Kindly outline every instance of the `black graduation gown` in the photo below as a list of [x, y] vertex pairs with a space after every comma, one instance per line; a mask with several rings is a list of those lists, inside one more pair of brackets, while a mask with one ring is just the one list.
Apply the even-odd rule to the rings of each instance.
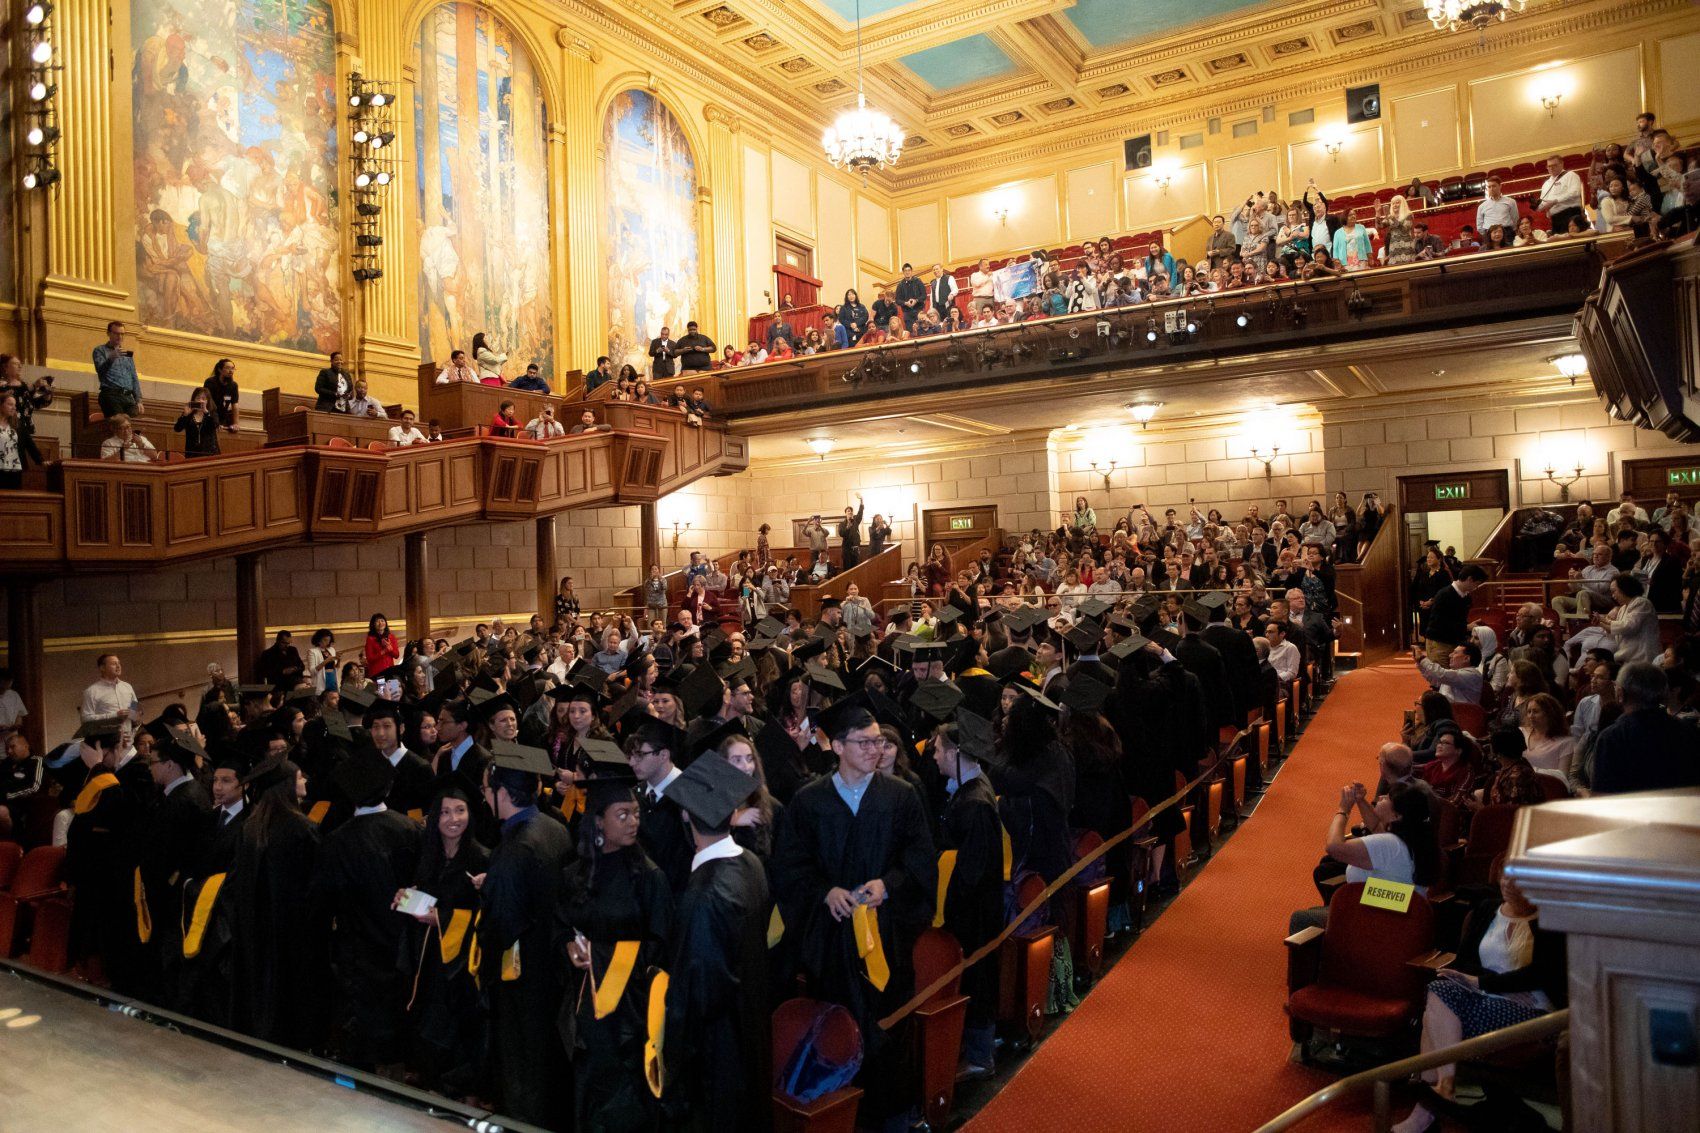
[[1211, 730], [1208, 742], [1213, 745], [1217, 738], [1215, 732], [1220, 726], [1231, 723], [1233, 715], [1233, 698], [1229, 688], [1227, 671], [1220, 653], [1206, 641], [1194, 634], [1188, 634], [1171, 650], [1176, 659], [1200, 681], [1204, 691], [1208, 723]]
[[395, 893], [409, 883], [417, 867], [421, 835], [419, 826], [400, 812], [387, 810], [354, 816], [323, 839], [312, 888], [316, 922], [331, 924], [331, 968], [337, 992], [335, 1021], [340, 1032], [343, 1060], [364, 1069], [401, 1061], [402, 1021], [409, 991], [395, 963], [408, 918], [390, 908]]
[[753, 826], [735, 826], [732, 830], [733, 839], [747, 851], [754, 854], [763, 864], [765, 869], [770, 864], [778, 828], [783, 815], [784, 805], [775, 800], [773, 804], [773, 812], [770, 822]]
[[[395, 775], [386, 801], [390, 809], [404, 815], [421, 812], [428, 806], [435, 792], [436, 777], [429, 762], [415, 752], [405, 751], [395, 768]], [[482, 796], [481, 785], [473, 793]]]
[[665, 1084], [662, 1100], [669, 1116], [682, 1118], [675, 1127], [699, 1133], [761, 1133], [771, 1127], [771, 1026], [766, 938], [771, 909], [767, 877], [760, 862], [746, 851], [732, 857], [712, 859], [693, 871], [679, 902], [670, 961], [662, 1056]]
[[192, 778], [162, 798], [148, 819], [141, 849], [142, 874], [153, 928], [153, 939], [160, 975], [158, 994], [161, 1005], [177, 1012], [185, 1009], [180, 983], [183, 927], [187, 917], [183, 901], [184, 885], [198, 874], [212, 831], [213, 805], [205, 788]]
[[[939, 825], [939, 850], [955, 850], [958, 856], [945, 894], [944, 927], [956, 937], [966, 956], [990, 941], [1003, 928], [1002, 834], [997, 800], [987, 776], [980, 774], [959, 787], [946, 804]], [[991, 1025], [997, 1005], [998, 964], [994, 954], [965, 972], [961, 986], [970, 999], [969, 1011], [975, 1026]]]
[[[563, 987], [565, 960], [551, 953], [562, 870], [576, 854], [565, 825], [537, 811], [510, 817], [492, 854], [481, 893], [482, 906], [478, 936], [481, 956], [480, 983], [489, 1003], [492, 1064], [500, 1112], [548, 1128], [565, 1128], [569, 1103], [560, 1087], [566, 1066], [557, 1025]], [[517, 964], [505, 962], [517, 945]]]
[[[1148, 676], [1139, 676], [1124, 664], [1110, 718], [1122, 746], [1124, 778], [1131, 793], [1152, 808], [1175, 792], [1175, 773], [1183, 762], [1193, 769], [1186, 776], [1190, 780], [1203, 749], [1203, 733], [1206, 727], [1203, 694], [1196, 678], [1178, 663], [1170, 663]], [[1151, 833], [1164, 841], [1185, 829], [1179, 808], [1170, 808], [1151, 822]]]
[[1260, 705], [1258, 662], [1251, 635], [1223, 623], [1212, 623], [1199, 632], [1202, 640], [1216, 649], [1221, 657], [1227, 678], [1227, 688], [1232, 697], [1232, 723], [1237, 727], [1243, 727], [1249, 712]]
[[675, 895], [682, 892], [688, 880], [693, 850], [688, 834], [684, 829], [681, 810], [677, 804], [665, 796], [655, 799], [646, 785], [639, 785], [639, 792], [641, 816], [639, 842], [647, 855], [662, 871]]
[[830, 768], [830, 759], [812, 740], [806, 748], [799, 749], [779, 719], [768, 720], [755, 737], [756, 749], [770, 794], [781, 803], [788, 803], [798, 789]]
[[599, 856], [593, 874], [588, 861], [581, 859], [566, 867], [559, 910], [556, 955], [563, 955], [576, 931], [591, 942], [593, 984], [600, 987], [608, 972], [617, 942], [637, 941], [639, 953], [616, 1008], [603, 1019], [596, 1018], [592, 975], [568, 967], [567, 986], [559, 1022], [563, 1044], [574, 1065], [575, 1121], [580, 1133], [634, 1133], [651, 1128], [659, 1114], [643, 1073], [651, 969], [668, 962], [667, 947], [673, 925], [674, 897], [666, 878], [637, 846]]
[[[156, 793], [149, 769], [140, 758], [132, 758], [115, 773], [116, 782], [97, 792], [86, 812], [74, 815], [68, 832], [66, 871], [75, 892], [71, 928], [71, 955], [78, 961], [98, 954], [113, 989], [124, 995], [151, 995], [150, 952], [141, 938], [141, 915], [137, 902], [137, 882], [142, 836]], [[105, 773], [104, 769], [95, 769], [90, 781]]]
[[485, 846], [493, 846], [499, 838], [499, 822], [485, 801], [482, 787], [484, 773], [492, 758], [489, 750], [474, 742], [462, 756], [458, 766], [451, 766], [451, 757], [447, 744], [440, 751], [435, 762], [431, 796], [451, 785], [457, 785], [465, 791], [471, 801], [472, 833], [477, 841]]
[[308, 1051], [319, 1044], [323, 1035], [326, 982], [329, 978], [326, 927], [311, 920], [309, 894], [320, 849], [318, 831], [304, 815], [290, 812], [279, 822], [265, 846], [259, 845], [260, 823], [245, 821], [233, 868], [224, 886], [232, 921], [232, 1027], [263, 1040]]
[[486, 1018], [470, 965], [474, 935], [472, 925], [480, 906], [480, 895], [469, 876], [485, 873], [490, 855], [475, 839], [464, 837], [455, 857], [437, 860], [434, 869], [422, 859], [414, 876], [413, 887], [436, 898], [440, 930], [403, 917], [406, 928], [401, 944], [400, 969], [412, 993], [406, 1019], [408, 1060], [432, 1089], [459, 1097], [476, 1091], [487, 1045]]
[[[903, 1045], [879, 1029], [877, 1020], [903, 1004], [913, 992], [912, 948], [917, 934], [930, 925], [936, 904], [937, 861], [925, 806], [918, 791], [901, 779], [875, 773], [853, 815], [829, 776], [801, 788], [785, 810], [771, 866], [774, 890], [789, 939], [815, 996], [848, 1007], [861, 1030], [866, 1058], [859, 1079], [867, 1091], [865, 1115], [882, 1116], [900, 1111], [913, 1093], [910, 1080], [914, 1067], [902, 1064]], [[824, 902], [829, 890], [836, 887], [852, 891], [876, 877], [884, 882], [888, 897], [877, 910], [877, 922], [890, 977], [883, 992], [872, 986], [858, 952], [851, 918], [836, 921]]]
[[1049, 884], [1073, 863], [1068, 816], [1073, 805], [1074, 773], [1072, 757], [1059, 741], [1052, 741], [1043, 752], [1027, 753], [1020, 760], [1010, 759], [988, 770], [999, 797], [1000, 814], [1011, 841], [1014, 869], [1037, 871]]
[[189, 924], [204, 887], [214, 875], [225, 875], [209, 909], [210, 914], [194, 957], [184, 956], [176, 974], [181, 1011], [216, 1026], [231, 1026], [233, 919], [229, 891], [222, 887], [230, 881], [244, 823], [253, 810], [245, 805], [226, 823], [221, 809], [214, 807], [207, 817], [208, 827], [201, 857], [190, 879], [181, 887], [185, 924]]

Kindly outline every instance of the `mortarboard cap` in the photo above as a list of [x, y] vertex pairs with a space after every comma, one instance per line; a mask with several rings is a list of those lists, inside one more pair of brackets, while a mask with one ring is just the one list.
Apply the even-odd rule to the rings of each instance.
[[758, 787], [757, 781], [717, 755], [708, 755], [692, 762], [665, 790], [664, 794], [704, 826], [713, 829], [724, 828], [733, 813]]
[[946, 604], [938, 609], [935, 615], [935, 621], [940, 625], [947, 626], [959, 620], [963, 615], [963, 611], [954, 605]]
[[558, 702], [582, 701], [600, 707], [604, 699], [600, 692], [584, 680], [574, 680], [571, 684], [558, 686], [548, 690], [545, 695]]
[[331, 773], [332, 782], [343, 796], [356, 807], [373, 806], [382, 801], [388, 795], [396, 773], [389, 761], [372, 748], [362, 748], [338, 762]]
[[1172, 651], [1174, 647], [1178, 645], [1181, 640], [1180, 636], [1169, 630], [1158, 627], [1148, 631], [1147, 637], [1162, 649]]
[[1201, 595], [1197, 600], [1198, 604], [1212, 611], [1226, 608], [1229, 602], [1229, 596], [1224, 591], [1214, 590]]
[[946, 682], [927, 681], [917, 686], [910, 698], [910, 704], [932, 718], [941, 722], [948, 721], [963, 699], [963, 693], [956, 685]]
[[623, 802], [635, 801], [638, 780], [623, 761], [617, 764], [593, 764], [592, 776], [581, 785], [586, 793], [586, 809], [589, 814], [600, 814], [610, 806]]
[[316, 700], [320, 694], [310, 686], [293, 689], [284, 698], [284, 704], [300, 704]]
[[626, 766], [624, 754], [618, 744], [608, 740], [587, 737], [579, 741], [581, 749], [594, 765], [617, 765], [623, 771]]
[[754, 627], [755, 632], [767, 638], [776, 638], [785, 631], [784, 623], [770, 616], [765, 616], [758, 621]]
[[326, 734], [333, 738], [344, 741], [352, 740], [353, 735], [348, 723], [348, 719], [341, 711], [333, 713], [326, 713], [323, 717]]
[[1098, 596], [1091, 596], [1079, 603], [1077, 607], [1081, 616], [1088, 618], [1098, 618], [1114, 608], [1112, 603]]
[[711, 665], [705, 662], [694, 667], [690, 673], [681, 680], [677, 694], [687, 715], [692, 716], [706, 715], [715, 711], [721, 704], [726, 688], [724, 683]]
[[860, 640], [870, 637], [873, 631], [871, 624], [865, 621], [859, 620], [852, 624], [848, 624], [846, 628], [852, 638]]
[[174, 760], [186, 766], [191, 766], [197, 759], [206, 757], [207, 753], [204, 747], [192, 730], [186, 727], [168, 728], [164, 736], [160, 737], [162, 756], [167, 752], [180, 753], [184, 758]]
[[96, 717], [82, 722], [74, 734], [75, 739], [93, 739], [103, 737], [118, 737], [123, 727], [126, 718], [120, 714], [111, 716]]
[[1000, 681], [1004, 681], [1024, 671], [1032, 661], [1032, 655], [1022, 648], [1016, 647], [999, 650], [988, 658], [988, 671]]
[[749, 740], [749, 729], [740, 717], [735, 716], [718, 725], [690, 744], [687, 758], [693, 760], [717, 749], [724, 742], [734, 736], [741, 736]]
[[807, 641], [799, 644], [793, 649], [791, 655], [794, 662], [802, 663], [822, 654], [826, 651], [828, 643], [823, 638], [815, 637]]
[[845, 691], [846, 687], [840, 675], [835, 671], [822, 666], [808, 666], [805, 675], [810, 684], [818, 690], [841, 692]]
[[1029, 697], [1045, 709], [1054, 712], [1059, 711], [1059, 705], [1044, 694], [1040, 688], [1028, 680], [1011, 681], [1012, 686]]
[[858, 681], [865, 680], [868, 674], [877, 673], [884, 677], [888, 683], [897, 676], [898, 670], [896, 666], [884, 658], [874, 655], [861, 660], [857, 665], [854, 674]]
[[1100, 711], [1111, 690], [1110, 686], [1086, 676], [1078, 676], [1070, 681], [1061, 698], [1061, 704], [1074, 712], [1086, 714], [1094, 714]]
[[753, 681], [756, 674], [755, 666], [751, 658], [745, 657], [736, 662], [729, 662], [716, 666], [716, 672], [729, 688], [735, 688], [741, 683], [747, 684]]
[[392, 666], [373, 676], [373, 680], [405, 680], [410, 676], [414, 666], [412, 662], [403, 662]]
[[243, 777], [242, 785], [248, 788], [251, 796], [258, 796], [280, 783], [287, 781], [294, 765], [282, 756], [263, 760]]
[[1182, 609], [1185, 615], [1200, 623], [1207, 623], [1210, 619], [1210, 610], [1198, 601], [1188, 600], [1183, 604]]
[[1064, 639], [1077, 650], [1083, 653], [1092, 651], [1097, 647], [1101, 634], [1089, 626], [1079, 625], [1066, 630], [1063, 634]]
[[487, 722], [504, 709], [512, 710], [517, 716], [520, 711], [518, 703], [512, 695], [504, 692], [491, 694], [479, 699], [475, 692], [474, 696], [476, 712], [480, 719]]
[[494, 762], [497, 767], [544, 777], [553, 777], [554, 769], [547, 752], [542, 749], [495, 739], [491, 749]]
[[268, 696], [274, 691], [273, 686], [264, 684], [244, 684], [236, 686], [240, 698], [244, 699], [262, 696]]
[[828, 596], [821, 599], [819, 603], [819, 610], [823, 612], [830, 609], [840, 609], [842, 604], [838, 598]]
[[953, 639], [945, 645], [948, 650], [946, 661], [946, 669], [953, 676], [975, 667], [980, 645], [976, 639], [968, 636]]
[[680, 762], [686, 750], [686, 732], [664, 720], [652, 717], [642, 723], [641, 727], [632, 731], [634, 735], [640, 732], [646, 732], [653, 736], [655, 744], [666, 749], [676, 764]]
[[1149, 640], [1135, 631], [1132, 635], [1119, 642], [1108, 650], [1108, 654], [1118, 660], [1122, 660], [1143, 649], [1150, 644]]
[[994, 728], [989, 719], [965, 708], [960, 708], [956, 714], [957, 736], [958, 746], [963, 753], [978, 761], [990, 761], [995, 753]]
[[339, 694], [339, 707], [345, 716], [362, 717], [372, 706], [377, 699], [375, 695], [367, 691], [345, 690]]

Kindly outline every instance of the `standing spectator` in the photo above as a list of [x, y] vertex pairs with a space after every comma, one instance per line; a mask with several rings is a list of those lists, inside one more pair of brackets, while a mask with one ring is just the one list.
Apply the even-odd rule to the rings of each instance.
[[42, 375], [32, 384], [26, 384], [22, 377], [22, 359], [15, 356], [0, 354], [0, 391], [10, 390], [16, 398], [17, 421], [15, 425], [21, 465], [32, 459], [38, 466], [45, 463], [35, 442], [33, 412], [51, 405], [54, 393], [52, 375]]
[[571, 624], [577, 621], [581, 613], [580, 601], [577, 597], [572, 576], [562, 576], [557, 593], [553, 602], [553, 621], [558, 624], [563, 623]]
[[0, 388], [0, 489], [21, 489], [23, 475], [21, 422], [17, 408], [18, 400], [14, 390]]
[[856, 290], [852, 288], [846, 290], [841, 304], [837, 312], [837, 320], [838, 328], [843, 331], [846, 339], [844, 347], [855, 346], [869, 328], [870, 315], [867, 307], [863, 305]]
[[679, 359], [681, 371], [706, 371], [712, 369], [712, 355], [716, 348], [712, 339], [700, 332], [697, 322], [691, 320], [687, 325], [687, 334], [676, 343], [675, 352]]
[[970, 277], [970, 290], [976, 314], [981, 314], [995, 306], [995, 281], [987, 259], [981, 257]]
[[662, 326], [657, 336], [651, 340], [647, 353], [651, 360], [651, 377], [658, 382], [665, 378], [673, 376], [675, 368], [677, 344], [668, 326]]
[[1396, 195], [1384, 205], [1378, 208], [1377, 220], [1386, 252], [1386, 262], [1390, 267], [1413, 262], [1416, 257], [1412, 214], [1404, 196]]
[[216, 419], [217, 425], [230, 432], [237, 431], [237, 408], [240, 395], [240, 390], [235, 377], [235, 364], [231, 359], [225, 358], [217, 361], [211, 374], [203, 384], [209, 398], [209, 406]]
[[1212, 272], [1218, 269], [1225, 269], [1239, 258], [1238, 245], [1233, 232], [1227, 227], [1224, 215], [1218, 214], [1212, 217], [1212, 231], [1207, 246], [1206, 252], [1208, 265]]
[[292, 690], [306, 671], [306, 666], [293, 642], [293, 634], [287, 630], [281, 630], [275, 635], [274, 644], [260, 654], [256, 660], [255, 675], [259, 682], [278, 690]]
[[332, 631], [322, 627], [311, 636], [305, 674], [316, 694], [336, 690], [338, 686], [338, 658]]
[[501, 353], [491, 347], [484, 332], [480, 332], [474, 335], [472, 347], [474, 361], [477, 365], [480, 383], [490, 385], [505, 385], [501, 370], [508, 357], [506, 353]]
[[847, 506], [844, 510], [844, 517], [839, 526], [838, 533], [840, 538], [842, 559], [842, 570], [849, 570], [860, 562], [860, 550], [862, 542], [861, 526], [863, 519], [865, 507], [862, 497], [857, 494], [857, 506], [854, 512]]
[[119, 657], [112, 653], [104, 653], [97, 658], [97, 680], [85, 688], [79, 707], [79, 717], [84, 722], [121, 715], [128, 716], [133, 722], [140, 722], [141, 716], [139, 701], [134, 689], [123, 677], [123, 667]]
[[353, 381], [345, 365], [342, 352], [332, 352], [327, 360], [329, 364], [318, 373], [315, 380], [316, 411], [343, 413], [348, 412], [348, 403], [353, 391]]
[[374, 677], [399, 663], [402, 651], [401, 643], [391, 630], [386, 617], [381, 613], [375, 613], [371, 616], [363, 648], [364, 669], [369, 676]]
[[193, 391], [185, 411], [174, 423], [174, 431], [184, 434], [184, 452], [186, 457], [191, 458], [220, 455], [218, 436], [219, 423], [209, 404], [209, 390], [204, 386]]
[[669, 596], [669, 587], [659, 564], [652, 564], [643, 588], [646, 616], [648, 620], [665, 624], [667, 619]]
[[1486, 185], [1486, 195], [1478, 206], [1476, 217], [1476, 228], [1484, 233], [1494, 225], [1502, 225], [1509, 234], [1518, 228], [1520, 218], [1517, 202], [1503, 193], [1501, 179], [1497, 176], [1489, 176]]
[[126, 331], [124, 322], [114, 320], [107, 325], [107, 342], [93, 350], [93, 362], [98, 381], [98, 401], [102, 414], [110, 418], [121, 414], [138, 415], [145, 410], [134, 362], [134, 349], [125, 346]]
[[771, 354], [778, 342], [785, 342], [788, 349], [795, 350], [796, 338], [794, 327], [782, 308], [767, 328], [765, 345]]
[[1547, 214], [1554, 232], [1566, 231], [1572, 218], [1583, 216], [1584, 190], [1580, 179], [1574, 171], [1566, 171], [1561, 156], [1553, 155], [1546, 160], [1548, 175], [1540, 189], [1535, 206], [1536, 210]]
[[954, 309], [954, 300], [960, 287], [953, 275], [946, 272], [942, 264], [934, 264], [933, 279], [929, 287], [931, 308], [941, 321], [946, 320], [948, 312]]
[[1346, 271], [1358, 271], [1372, 266], [1372, 247], [1369, 232], [1355, 217], [1348, 217], [1339, 230], [1334, 233], [1330, 258]]
[[927, 303], [927, 288], [921, 281], [910, 263], [906, 262], [902, 266], [902, 276], [895, 289], [895, 299], [906, 330], [913, 331], [922, 307]]

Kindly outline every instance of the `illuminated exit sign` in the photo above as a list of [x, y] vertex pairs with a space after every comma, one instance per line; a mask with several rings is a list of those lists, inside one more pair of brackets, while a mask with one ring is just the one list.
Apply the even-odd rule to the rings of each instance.
[[1700, 486], [1700, 468], [1690, 467], [1691, 468], [1667, 469], [1667, 485], [1675, 487], [1687, 487]]
[[1434, 497], [1436, 501], [1453, 501], [1469, 499], [1469, 482], [1447, 484], [1435, 484], [1434, 489]]
[[974, 526], [974, 521], [972, 516], [952, 516], [949, 521], [951, 531], [959, 531], [972, 530]]

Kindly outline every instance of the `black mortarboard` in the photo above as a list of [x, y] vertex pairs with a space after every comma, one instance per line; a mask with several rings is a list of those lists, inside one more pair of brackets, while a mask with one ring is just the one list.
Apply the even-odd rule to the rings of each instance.
[[712, 829], [725, 827], [733, 812], [758, 788], [757, 780], [734, 767], [717, 755], [708, 755], [694, 761], [665, 789], [664, 794], [704, 826]]
[[1003, 686], [991, 675], [964, 675], [956, 678], [954, 682], [963, 694], [962, 709], [989, 717], [995, 714], [1001, 700]]
[[813, 723], [829, 737], [844, 732], [843, 725], [850, 714], [859, 710], [873, 713], [865, 698], [859, 695], [853, 695], [842, 699], [818, 711], [813, 718]]
[[579, 745], [586, 756], [591, 760], [593, 765], [608, 764], [617, 764], [623, 771], [626, 765], [624, 754], [619, 745], [609, 740], [586, 737], [579, 741]]
[[1149, 640], [1135, 631], [1131, 636], [1125, 638], [1109, 649], [1107, 654], [1117, 659], [1122, 660], [1143, 649], [1150, 644]]
[[506, 692], [493, 694], [479, 700], [476, 706], [476, 712], [480, 719], [486, 722], [494, 718], [496, 714], [505, 708], [513, 711], [517, 716], [520, 711], [519, 705], [512, 695]]
[[638, 728], [656, 718], [651, 715], [646, 704], [638, 693], [634, 691], [621, 699], [610, 710], [609, 715], [616, 733], [622, 740], [626, 738]]
[[317, 699], [320, 693], [308, 685], [293, 690], [284, 697], [284, 704], [292, 704], [309, 702]]
[[820, 642], [824, 644], [829, 643], [835, 639], [841, 626], [836, 626], [825, 621], [818, 621], [813, 625], [810, 636], [812, 640]]
[[1200, 596], [1197, 600], [1198, 604], [1211, 611], [1225, 609], [1229, 602], [1229, 597], [1224, 591], [1210, 591]]
[[947, 643], [946, 669], [953, 676], [974, 667], [979, 653], [979, 642], [971, 637], [963, 636]]
[[819, 610], [823, 612], [830, 609], [837, 609], [841, 608], [841, 601], [837, 598], [828, 596], [821, 599], [819, 603]]
[[793, 661], [797, 663], [805, 662], [824, 653], [828, 645], [827, 641], [819, 637], [815, 637], [795, 646], [791, 655]]
[[522, 657], [529, 663], [535, 663], [539, 656], [541, 651], [541, 644], [535, 643], [522, 651]]
[[915, 659], [931, 662], [944, 660], [947, 648], [943, 641], [923, 641], [918, 641], [911, 649]]
[[174, 749], [185, 757], [176, 761], [186, 766], [192, 765], [197, 758], [204, 758], [207, 754], [206, 750], [192, 730], [186, 727], [168, 728], [165, 736], [161, 737], [162, 751], [166, 749]]
[[1070, 680], [1061, 698], [1061, 703], [1072, 711], [1087, 714], [1094, 714], [1100, 711], [1111, 690], [1110, 686], [1086, 676], [1077, 676]]
[[710, 625], [703, 630], [700, 638], [706, 653], [711, 653], [717, 647], [726, 640], [726, 635], [718, 625]]
[[1079, 603], [1077, 609], [1082, 617], [1091, 618], [1099, 618], [1114, 608], [1112, 603], [1098, 596], [1091, 596]]
[[269, 696], [274, 690], [273, 686], [262, 684], [244, 684], [236, 686], [240, 699], [245, 699], [263, 696]]
[[1077, 625], [1064, 632], [1063, 636], [1066, 641], [1077, 650], [1083, 653], [1091, 652], [1097, 648], [1101, 635], [1088, 626], [1084, 625]]
[[756, 673], [754, 662], [750, 658], [745, 657], [736, 662], [729, 662], [716, 666], [716, 672], [726, 684], [728, 688], [734, 688], [740, 683], [749, 683], [754, 680]]
[[716, 711], [722, 703], [726, 686], [711, 664], [703, 663], [694, 667], [690, 674], [681, 680], [677, 695], [688, 716], [702, 716]]
[[586, 681], [576, 680], [569, 685], [557, 686], [549, 690], [545, 695], [558, 702], [583, 701], [597, 708], [603, 703], [603, 696]]
[[242, 785], [250, 790], [251, 796], [257, 796], [289, 778], [295, 765], [282, 756], [265, 760], [251, 770], [242, 780]]
[[957, 744], [961, 751], [977, 761], [991, 761], [995, 751], [994, 729], [990, 720], [963, 707], [957, 711], [955, 722], [957, 726]]
[[878, 672], [886, 678], [888, 683], [897, 676], [898, 670], [896, 666], [884, 658], [874, 655], [861, 660], [857, 665], [855, 671], [855, 677], [859, 680], [865, 680], [868, 673], [873, 672]]
[[1210, 619], [1210, 610], [1198, 601], [1188, 600], [1182, 606], [1183, 613], [1201, 624], [1207, 623]]
[[395, 770], [387, 759], [373, 749], [365, 748], [354, 752], [337, 763], [331, 773], [332, 782], [343, 796], [356, 807], [375, 806], [387, 797], [395, 776]]
[[400, 681], [409, 677], [414, 667], [412, 662], [403, 662], [392, 666], [373, 676], [373, 680], [395, 680]]
[[548, 754], [544, 749], [532, 747], [496, 739], [490, 747], [496, 767], [551, 778], [555, 772]]
[[1042, 613], [1033, 606], [1023, 605], [1004, 614], [1002, 620], [1007, 630], [1013, 634], [1029, 633], [1035, 624], [1044, 619]]
[[399, 721], [401, 716], [398, 706], [392, 702], [380, 699], [375, 701], [363, 715], [363, 726], [370, 727], [371, 722], [378, 719], [391, 719]]
[[362, 717], [370, 709], [377, 699], [374, 694], [366, 691], [346, 690], [339, 694], [339, 708], [345, 716], [356, 718]]
[[327, 713], [322, 717], [324, 721], [326, 734], [334, 738], [345, 741], [352, 740], [353, 734], [348, 723], [348, 717], [339, 711], [332, 713]]
[[859, 620], [851, 624], [847, 624], [846, 628], [851, 637], [859, 640], [871, 637], [873, 630], [871, 624], [864, 621]]
[[1024, 671], [1032, 661], [1032, 655], [1022, 648], [1016, 647], [996, 651], [988, 659], [988, 671], [1000, 681], [1004, 681]]
[[770, 616], [765, 616], [758, 621], [754, 627], [755, 632], [767, 638], [776, 638], [785, 631], [785, 624]]
[[651, 718], [643, 723], [640, 730], [651, 733], [659, 745], [665, 748], [676, 763], [680, 761], [686, 749], [686, 732], [659, 718]]
[[1119, 614], [1109, 619], [1107, 624], [1112, 630], [1124, 634], [1129, 634], [1137, 632], [1137, 622], [1131, 617], [1123, 614]]
[[599, 814], [617, 803], [634, 801], [639, 780], [629, 770], [626, 764], [622, 762], [613, 765], [604, 773], [597, 764], [593, 776], [584, 782], [583, 787], [586, 793], [586, 813], [594, 815]]
[[935, 615], [935, 621], [942, 626], [947, 626], [955, 622], [963, 616], [963, 611], [954, 605], [946, 604], [938, 609]]
[[651, 691], [673, 694], [677, 692], [681, 680], [675, 672], [670, 671], [659, 673], [651, 683]]
[[454, 652], [464, 655], [468, 655], [477, 647], [478, 643], [475, 637], [470, 636], [455, 644], [452, 648]]
[[735, 716], [715, 727], [691, 744], [686, 759], [693, 760], [717, 748], [726, 740], [734, 736], [749, 738], [749, 730], [740, 717]]
[[947, 682], [927, 681], [917, 686], [910, 698], [910, 704], [940, 722], [948, 721], [963, 699], [963, 694], [955, 685]]
[[1024, 680], [1011, 681], [1011, 685], [1029, 697], [1045, 709], [1054, 712], [1059, 711], [1059, 705], [1044, 694], [1042, 690], [1030, 681]]
[[1174, 647], [1178, 645], [1181, 639], [1179, 635], [1169, 630], [1159, 627], [1148, 631], [1147, 636], [1162, 649], [1172, 651]]
[[835, 671], [822, 666], [808, 666], [806, 670], [806, 678], [812, 686], [819, 690], [838, 692], [846, 691], [846, 687], [840, 675]]
[[103, 717], [98, 717], [83, 721], [74, 734], [75, 739], [93, 739], [103, 737], [117, 737], [121, 732], [125, 718], [121, 714]]

